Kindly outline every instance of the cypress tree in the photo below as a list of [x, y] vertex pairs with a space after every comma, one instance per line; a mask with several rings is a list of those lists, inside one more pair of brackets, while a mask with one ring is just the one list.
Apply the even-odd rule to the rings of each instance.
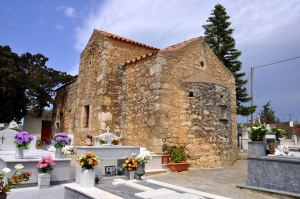
[[238, 51], [235, 47], [235, 40], [232, 36], [234, 29], [230, 28], [231, 22], [228, 21], [229, 17], [226, 12], [225, 8], [221, 5], [217, 4], [212, 11], [211, 15], [208, 19], [209, 24], [203, 25], [203, 27], [205, 30], [204, 35], [204, 39], [209, 46], [226, 68], [228, 68], [235, 77], [236, 96], [237, 114], [244, 116], [250, 115], [251, 113], [255, 112], [256, 106], [244, 106], [243, 104], [247, 102], [251, 101], [252, 98], [248, 95], [245, 85], [247, 82], [247, 80], [243, 80], [245, 73], [240, 72], [242, 64], [237, 58], [241, 55], [241, 51]]

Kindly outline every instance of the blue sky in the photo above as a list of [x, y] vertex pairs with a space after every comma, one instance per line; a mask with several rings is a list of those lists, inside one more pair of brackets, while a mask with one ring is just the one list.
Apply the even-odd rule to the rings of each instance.
[[[300, 1], [296, 0], [283, 1], [279, 0], [266, 1], [256, 0], [249, 1], [243, 0], [225, 0], [221, 1], [211, 0], [191, 0], [183, 2], [182, 0], [145, 0], [141, 1], [129, 0], [89, 1], [70, 0], [62, 1], [55, 0], [47, 1], [40, 0], [22, 1], [12, 0], [8, 1], [0, 0], [0, 46], [9, 45], [13, 52], [20, 54], [27, 52], [33, 54], [40, 53], [49, 58], [46, 66], [74, 75], [78, 73], [78, 66], [80, 54], [92, 33], [94, 28], [102, 30], [159, 48], [163, 48], [198, 36], [203, 36], [204, 31], [202, 27], [205, 23], [215, 5], [220, 2], [226, 9], [227, 13], [230, 17], [231, 27], [235, 29], [233, 36], [236, 41], [236, 48], [243, 52], [239, 60], [243, 62], [242, 71], [246, 73], [245, 79], [250, 80], [250, 67], [258, 66], [300, 56]], [[271, 108], [275, 111], [275, 115], [282, 121], [288, 121], [291, 113], [291, 120], [300, 122], [300, 58], [294, 60], [254, 69], [254, 104], [258, 105], [257, 112], [262, 111], [262, 106], [271, 100]], [[238, 122], [246, 122], [247, 117], [238, 117]], [[250, 83], [247, 87], [250, 94]], [[259, 115], [255, 112], [254, 119]]]

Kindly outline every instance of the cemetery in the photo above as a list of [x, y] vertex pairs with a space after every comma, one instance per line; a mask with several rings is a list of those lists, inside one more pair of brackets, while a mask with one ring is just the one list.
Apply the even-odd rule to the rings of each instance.
[[[68, 140], [67, 147], [72, 147], [77, 149], [78, 164], [76, 164], [76, 177], [75, 182], [70, 182], [70, 172], [71, 158], [55, 148], [59, 142], [55, 142], [50, 146], [45, 145], [42, 149], [36, 149], [35, 146], [39, 139], [35, 136], [31, 136], [28, 150], [24, 149], [22, 156], [19, 156], [14, 142], [16, 135], [21, 133], [15, 130], [7, 129], [0, 131], [0, 169], [8, 168], [13, 171], [16, 164], [22, 164], [27, 172], [31, 173], [30, 180], [22, 183], [17, 186], [24, 187], [29, 187], [36, 186], [40, 189], [48, 188], [52, 185], [64, 184], [65, 192], [65, 198], [75, 198], [79, 196], [86, 198], [101, 196], [105, 195], [108, 198], [122, 198], [104, 190], [100, 187], [106, 182], [113, 183], [109, 186], [115, 186], [116, 190], [129, 189], [140, 190], [134, 195], [139, 198], [165, 198], [167, 193], [171, 197], [190, 198], [199, 198], [205, 195], [209, 198], [226, 198], [189, 189], [149, 179], [144, 176], [154, 173], [171, 172], [167, 165], [162, 164], [162, 154], [155, 154], [140, 146], [122, 146], [122, 138], [110, 132], [110, 128], [107, 127], [106, 132], [95, 136], [88, 137], [85, 146], [74, 146], [72, 142], [72, 136], [62, 133], [55, 134], [55, 138], [61, 137]], [[248, 178], [246, 182], [238, 185], [236, 187], [270, 192], [292, 196], [299, 196], [300, 192], [300, 180], [294, 176], [299, 176], [300, 168], [300, 155], [292, 150], [299, 146], [294, 142], [291, 146], [291, 140], [287, 140], [283, 138], [276, 139], [276, 132], [272, 132], [268, 125], [257, 125], [251, 128], [265, 130], [263, 138], [257, 141], [250, 139], [253, 132], [249, 130], [246, 137], [251, 141], [247, 142], [247, 146], [248, 156], [247, 160], [248, 168]], [[45, 161], [46, 157], [53, 162], [50, 166], [37, 169], [37, 165], [42, 165]], [[9, 178], [13, 175], [8, 174], [5, 179]], [[60, 155], [56, 154], [58, 150]], [[149, 157], [146, 161], [145, 157]]]

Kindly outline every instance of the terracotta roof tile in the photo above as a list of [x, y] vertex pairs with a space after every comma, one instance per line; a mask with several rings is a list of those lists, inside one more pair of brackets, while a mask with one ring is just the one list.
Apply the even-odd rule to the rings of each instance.
[[201, 37], [195, 37], [197, 38], [193, 38], [183, 42], [173, 45], [170, 46], [164, 49], [160, 50], [161, 51], [173, 51], [178, 50], [189, 44], [194, 41], [200, 38]]
[[150, 57], [158, 53], [158, 51], [153, 51], [153, 52], [142, 55], [131, 59], [124, 62], [122, 65], [125, 66], [131, 63], [133, 63], [146, 58], [149, 57]]
[[148, 48], [155, 50], [158, 50], [156, 51], [160, 50], [160, 49], [150, 46], [146, 45], [142, 43], [138, 42], [122, 37], [121, 37], [117, 35], [115, 35], [111, 33], [106, 32], [101, 30], [97, 30], [97, 31], [106, 36], [109, 38], [111, 37], [112, 38], [116, 39], [130, 43], [131, 43], [142, 46]]

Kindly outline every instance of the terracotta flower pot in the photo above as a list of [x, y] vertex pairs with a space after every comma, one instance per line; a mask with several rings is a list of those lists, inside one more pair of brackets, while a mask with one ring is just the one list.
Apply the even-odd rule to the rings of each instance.
[[162, 157], [162, 164], [169, 164], [169, 160], [170, 154], [163, 154]]
[[188, 170], [189, 163], [185, 161], [183, 161], [179, 163], [170, 162], [169, 164], [170, 168], [171, 171], [176, 172], [180, 171], [184, 171]]

